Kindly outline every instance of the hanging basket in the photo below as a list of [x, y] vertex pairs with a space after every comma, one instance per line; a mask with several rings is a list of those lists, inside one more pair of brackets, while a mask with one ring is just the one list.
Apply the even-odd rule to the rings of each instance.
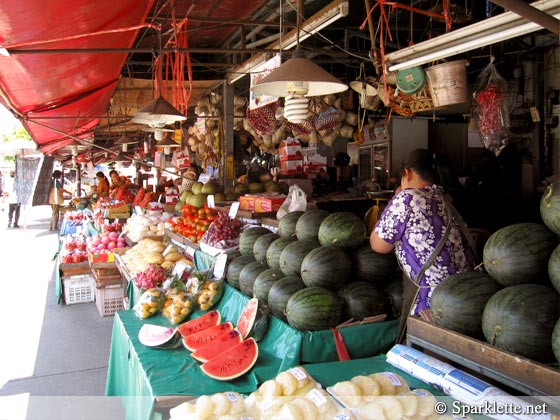
[[341, 124], [341, 113], [335, 108], [331, 106], [322, 112], [313, 119], [313, 124], [316, 130], [319, 131], [338, 128]]
[[261, 135], [273, 132], [279, 124], [276, 118], [276, 111], [278, 107], [278, 102], [275, 101], [255, 109], [247, 108], [247, 119], [252, 128], [257, 131], [257, 133]]
[[309, 135], [314, 129], [312, 122], [309, 120], [307, 120], [302, 123], [292, 123], [288, 121], [286, 121], [286, 125], [287, 129], [291, 130], [294, 136], [307, 135]]

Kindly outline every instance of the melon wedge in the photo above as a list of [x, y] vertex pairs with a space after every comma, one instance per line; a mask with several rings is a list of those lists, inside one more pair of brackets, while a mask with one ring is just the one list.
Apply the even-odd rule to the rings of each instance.
[[258, 347], [256, 342], [253, 338], [249, 338], [201, 365], [201, 370], [208, 376], [217, 380], [225, 381], [234, 379], [242, 375], [251, 369], [257, 361], [258, 355]]
[[141, 344], [149, 347], [161, 349], [172, 348], [177, 347], [180, 343], [180, 336], [175, 329], [152, 324], [143, 324], [138, 334], [138, 338]]
[[232, 329], [221, 334], [213, 340], [209, 342], [192, 353], [191, 357], [201, 362], [206, 362], [235, 346], [243, 341], [243, 339], [239, 331]]
[[263, 338], [267, 331], [268, 327], [268, 307], [256, 298], [251, 298], [246, 304], [239, 317], [237, 324], [237, 328], [244, 338], [252, 337], [257, 341]]
[[189, 335], [207, 328], [220, 324], [221, 320], [221, 313], [217, 310], [213, 310], [197, 318], [192, 319], [180, 325], [176, 328], [182, 337], [185, 337]]
[[223, 333], [233, 330], [233, 326], [231, 322], [226, 322], [205, 329], [189, 335], [187, 337], [183, 337], [183, 346], [188, 350], [193, 352], [198, 349], [204, 346], [219, 336]]

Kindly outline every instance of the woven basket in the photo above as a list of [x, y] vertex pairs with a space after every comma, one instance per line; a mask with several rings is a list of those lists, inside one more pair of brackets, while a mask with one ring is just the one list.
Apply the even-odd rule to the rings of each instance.
[[313, 119], [313, 124], [316, 130], [319, 131], [338, 128], [341, 124], [341, 115], [337, 109], [333, 107], [329, 107], [318, 115]]
[[271, 133], [276, 129], [279, 123], [276, 118], [276, 111], [278, 107], [278, 102], [275, 101], [255, 109], [247, 108], [247, 119], [252, 128], [257, 131], [257, 133], [261, 135]]
[[286, 121], [286, 127], [290, 130], [291, 130], [294, 136], [307, 135], [309, 135], [314, 129], [312, 122], [309, 120], [307, 120], [302, 123], [292, 123], [288, 121]]

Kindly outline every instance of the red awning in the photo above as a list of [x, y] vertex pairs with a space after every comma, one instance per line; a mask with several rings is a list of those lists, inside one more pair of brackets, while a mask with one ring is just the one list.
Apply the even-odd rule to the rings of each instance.
[[[131, 48], [154, 0], [74, 0], [47, 0], [40, 2], [29, 0], [5, 0], [0, 3], [0, 47], [8, 50], [9, 56], [0, 55], [0, 100], [19, 117], [33, 139], [44, 153], [50, 153], [72, 141], [66, 134], [79, 135], [94, 127], [105, 114], [127, 56], [126, 52], [114, 53], [85, 51], [76, 51], [82, 49]], [[44, 51], [54, 49], [73, 50], [66, 53]], [[22, 50], [38, 50], [42, 52], [23, 54]]]

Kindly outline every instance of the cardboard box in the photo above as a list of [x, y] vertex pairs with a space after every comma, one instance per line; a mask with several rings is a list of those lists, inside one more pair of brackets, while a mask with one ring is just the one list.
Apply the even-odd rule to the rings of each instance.
[[240, 204], [239, 210], [243, 210], [249, 211], [251, 212], [255, 210], [255, 196], [253, 195], [245, 195], [239, 197], [238, 200]]
[[283, 194], [282, 196], [268, 197], [257, 197], [255, 200], [255, 212], [270, 212], [277, 211], [280, 207], [286, 198]]
[[326, 157], [318, 154], [314, 154], [312, 155], [304, 156], [303, 161], [303, 172], [307, 174], [326, 174], [327, 168], [327, 161]]
[[294, 138], [288, 138], [288, 139], [281, 141], [279, 145], [278, 152], [280, 161], [300, 160], [302, 159], [301, 146], [300, 142]]
[[302, 174], [303, 172], [303, 162], [300, 158], [300, 160], [292, 160], [280, 161], [280, 171], [281, 175], [285, 175]]

